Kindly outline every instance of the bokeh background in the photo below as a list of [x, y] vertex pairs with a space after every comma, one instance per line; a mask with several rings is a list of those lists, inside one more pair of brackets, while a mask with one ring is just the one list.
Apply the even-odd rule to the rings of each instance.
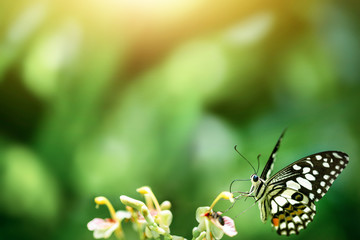
[[[147, 0], [27, 1], [0, 1], [0, 239], [93, 239], [85, 225], [93, 218], [109, 216], [106, 207], [95, 209], [94, 196], [106, 195], [117, 209], [123, 209], [118, 197], [123, 194], [142, 199], [135, 189], [144, 185], [150, 185], [160, 201], [171, 200], [174, 217], [171, 233], [191, 238], [191, 229], [196, 226], [195, 211], [198, 206], [210, 205], [219, 192], [228, 189], [232, 179], [249, 177], [254, 171], [233, 149], [234, 144], [257, 167], [256, 155], [261, 154], [261, 169], [283, 129], [289, 127], [275, 164], [275, 171], [306, 155], [325, 150], [340, 150], [350, 154], [350, 163], [327, 194], [317, 205], [318, 212], [313, 222], [294, 239], [352, 239], [360, 237], [358, 224], [360, 193], [359, 187], [360, 103], [360, 57], [359, 4], [355, 1], [263, 1]], [[236, 218], [237, 239], [279, 239], [268, 223], [264, 225], [260, 220], [257, 205], [240, 215], [254, 201], [238, 202], [227, 214]], [[244, 191], [249, 190], [250, 182], [234, 184], [234, 189]], [[216, 210], [224, 210], [230, 205], [221, 201]], [[125, 230], [130, 239], [136, 239], [128, 225]]]

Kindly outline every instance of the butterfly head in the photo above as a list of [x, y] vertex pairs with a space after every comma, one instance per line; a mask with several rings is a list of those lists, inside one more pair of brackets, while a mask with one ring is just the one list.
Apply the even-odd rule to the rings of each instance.
[[259, 178], [256, 174], [254, 174], [251, 176], [251, 180], [253, 184], [254, 183], [258, 182]]
[[250, 178], [252, 185], [250, 189], [250, 194], [254, 192], [257, 188], [260, 185], [261, 181], [260, 177], [255, 173], [256, 174], [252, 174], [250, 177]]

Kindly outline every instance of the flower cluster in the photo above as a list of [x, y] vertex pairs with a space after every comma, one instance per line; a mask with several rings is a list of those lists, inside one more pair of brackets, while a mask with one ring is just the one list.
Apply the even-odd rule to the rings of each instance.
[[136, 190], [143, 195], [144, 195], [146, 204], [142, 202], [124, 195], [120, 196], [120, 200], [127, 208], [132, 214], [136, 229], [147, 238], [152, 239], [150, 238], [158, 239], [162, 235], [166, 239], [172, 239], [180, 237], [170, 235], [170, 229], [169, 227], [172, 221], [172, 214], [170, 210], [171, 205], [169, 201], [165, 201], [160, 206], [155, 196], [149, 187], [143, 187]]
[[[118, 239], [126, 239], [122, 227], [122, 221], [133, 222], [134, 229], [138, 231], [140, 240], [151, 239], [168, 239], [179, 240], [184, 238], [170, 234], [170, 226], [173, 216], [170, 210], [172, 204], [168, 201], [164, 201], [160, 205], [150, 188], [145, 186], [136, 190], [145, 197], [145, 203], [141, 201], [134, 199], [124, 195], [120, 196], [120, 200], [126, 207], [126, 211], [115, 211], [110, 202], [104, 197], [96, 197], [94, 202], [98, 205], [106, 205], [110, 214], [110, 218], [103, 219], [99, 218], [95, 218], [89, 222], [87, 226], [90, 231], [93, 231], [93, 235], [95, 239], [104, 238], [108, 238], [114, 233]], [[224, 234], [232, 237], [237, 234], [233, 220], [227, 216], [222, 216], [221, 212], [212, 211], [214, 206], [221, 198], [233, 201], [233, 197], [231, 193], [227, 192], [222, 192], [214, 201], [212, 205], [198, 208], [196, 212], [196, 219], [200, 224], [193, 229], [193, 240], [212, 239], [221, 239]]]

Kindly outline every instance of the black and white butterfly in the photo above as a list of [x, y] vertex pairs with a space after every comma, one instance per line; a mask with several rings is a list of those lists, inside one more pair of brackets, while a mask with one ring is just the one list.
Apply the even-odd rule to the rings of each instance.
[[261, 220], [265, 223], [270, 214], [272, 225], [276, 230], [279, 235], [285, 235], [298, 234], [300, 230], [305, 228], [314, 218], [316, 211], [315, 202], [319, 200], [323, 197], [337, 177], [347, 165], [349, 158], [347, 154], [339, 151], [328, 151], [316, 153], [298, 160], [284, 168], [271, 177], [270, 176], [274, 163], [276, 154], [278, 150], [285, 131], [284, 131], [277, 142], [260, 176], [259, 177], [256, 173], [250, 176], [252, 184], [251, 188], [247, 195], [254, 197], [259, 206]]

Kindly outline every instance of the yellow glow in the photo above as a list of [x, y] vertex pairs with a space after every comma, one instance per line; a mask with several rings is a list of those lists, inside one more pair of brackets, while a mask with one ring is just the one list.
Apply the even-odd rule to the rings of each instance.
[[187, 0], [122, 0], [122, 3], [123, 1], [125, 5], [132, 7], [140, 8], [149, 10], [156, 9], [163, 9], [161, 10], [167, 9], [171, 9], [181, 7], [185, 7], [183, 6], [189, 5], [189, 3], [195, 2], [197, 1]]
[[198, 1], [190, 0], [102, 0], [104, 1], [93, 0], [92, 2], [93, 6], [100, 10], [107, 11], [111, 11], [115, 10], [119, 11], [123, 14], [127, 14], [140, 13], [148, 15], [153, 15], [157, 17], [162, 16], [172, 16], [180, 14], [185, 10], [186, 11], [204, 2], [202, 0]]

